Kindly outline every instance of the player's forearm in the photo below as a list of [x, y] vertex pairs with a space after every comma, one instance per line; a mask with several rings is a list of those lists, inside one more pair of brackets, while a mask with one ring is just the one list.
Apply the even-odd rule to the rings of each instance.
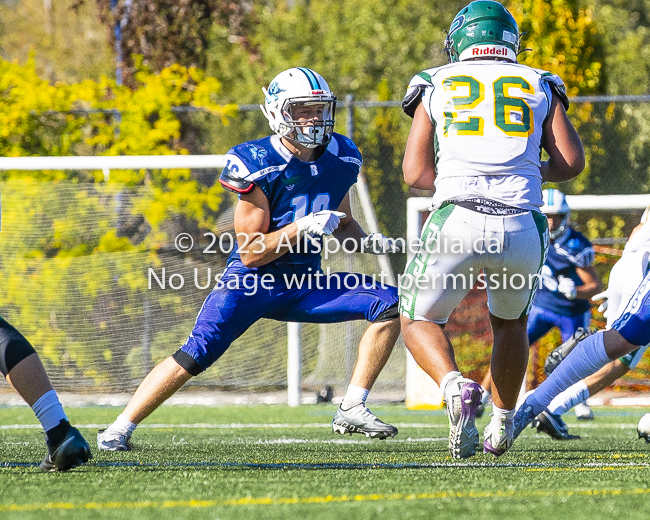
[[548, 182], [564, 182], [572, 179], [578, 175], [583, 171], [585, 165], [584, 154], [576, 154], [576, 156], [571, 158], [568, 160], [556, 160], [550, 159], [541, 163], [540, 173], [541, 173], [543, 183]]
[[590, 283], [584, 284], [576, 287], [576, 299], [589, 300], [591, 299], [591, 297], [601, 292], [602, 288], [601, 284], [597, 282], [592, 282]]
[[296, 224], [292, 223], [280, 229], [270, 233], [265, 233], [255, 232], [251, 233], [237, 232], [239, 250], [238, 251], [241, 261], [247, 267], [259, 267], [267, 264], [289, 252], [296, 244], [299, 236]]
[[356, 249], [359, 251], [361, 240], [367, 236], [367, 234], [356, 220], [351, 220], [344, 225], [341, 222], [332, 235], [340, 242], [346, 241], [346, 249], [350, 251], [351, 247], [350, 241], [354, 241], [356, 244]]

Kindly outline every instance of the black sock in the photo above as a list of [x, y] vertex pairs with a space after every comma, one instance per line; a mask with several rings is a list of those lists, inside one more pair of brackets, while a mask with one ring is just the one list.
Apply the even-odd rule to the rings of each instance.
[[59, 424], [50, 430], [46, 431], [46, 441], [49, 446], [55, 446], [59, 444], [65, 437], [69, 430], [71, 425], [66, 419], [61, 420]]

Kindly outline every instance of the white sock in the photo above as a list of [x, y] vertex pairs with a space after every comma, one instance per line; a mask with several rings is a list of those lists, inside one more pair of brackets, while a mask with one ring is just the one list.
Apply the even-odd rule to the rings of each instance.
[[442, 379], [440, 384], [440, 388], [442, 391], [446, 402], [447, 400], [447, 394], [446, 390], [448, 385], [450, 381], [459, 377], [463, 377], [461, 373], [457, 371], [453, 371], [446, 374]]
[[133, 423], [120, 414], [116, 419], [114, 423], [110, 425], [107, 431], [114, 432], [123, 435], [131, 436], [137, 427], [137, 424]]
[[605, 349], [602, 330], [588, 337], [579, 343], [551, 374], [527, 399], [528, 404], [532, 405], [534, 414], [538, 414], [546, 409], [554, 398], [569, 387], [595, 372], [612, 361], [607, 355]]
[[498, 427], [502, 424], [505, 424], [507, 431], [512, 432], [514, 427], [514, 423], [513, 421], [516, 410], [507, 410], [499, 408], [495, 405], [493, 405], [493, 411], [491, 415], [491, 422], [496, 424]]
[[584, 381], [580, 381], [573, 385], [553, 399], [547, 408], [548, 412], [554, 415], [562, 415], [577, 405], [585, 402], [589, 398], [590, 393], [588, 388]]
[[37, 418], [46, 432], [59, 425], [61, 420], [68, 420], [61, 404], [55, 390], [51, 390], [42, 395], [34, 404], [32, 408]]
[[509, 410], [502, 409], [493, 404], [493, 409], [492, 416], [494, 419], [498, 419], [500, 422], [511, 421], [514, 417], [516, 411], [515, 409]]
[[341, 404], [341, 408], [344, 410], [348, 410], [353, 407], [366, 402], [369, 392], [369, 390], [367, 389], [350, 384], [347, 389], [346, 393]]

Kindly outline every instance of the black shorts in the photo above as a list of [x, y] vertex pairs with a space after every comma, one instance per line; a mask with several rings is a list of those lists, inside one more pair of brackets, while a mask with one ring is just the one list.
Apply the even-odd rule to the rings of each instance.
[[37, 352], [25, 337], [14, 327], [5, 320], [0, 317], [0, 373], [6, 377], [9, 372], [19, 363], [28, 356]]

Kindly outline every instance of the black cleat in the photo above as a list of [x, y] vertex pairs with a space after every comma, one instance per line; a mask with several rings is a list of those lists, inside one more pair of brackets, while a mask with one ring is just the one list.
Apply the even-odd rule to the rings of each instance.
[[533, 423], [533, 426], [537, 428], [537, 431], [545, 433], [557, 440], [579, 440], [580, 436], [570, 434], [567, 426], [562, 419], [560, 415], [553, 415], [546, 411], [542, 411], [536, 418]]
[[68, 432], [61, 442], [55, 446], [48, 446], [48, 453], [39, 467], [42, 472], [66, 471], [87, 462], [92, 456], [89, 445], [79, 431], [70, 425]]

